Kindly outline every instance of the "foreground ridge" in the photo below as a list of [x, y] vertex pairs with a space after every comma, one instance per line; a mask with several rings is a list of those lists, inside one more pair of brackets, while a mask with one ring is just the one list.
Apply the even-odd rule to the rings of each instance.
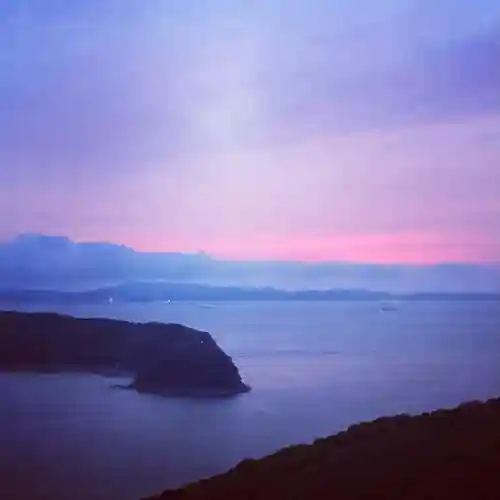
[[391, 499], [406, 500], [491, 500], [500, 500], [500, 397], [483, 402], [469, 402], [450, 410], [440, 410], [416, 416], [402, 415], [380, 418], [372, 422], [353, 425], [346, 431], [316, 441], [310, 445], [291, 446], [259, 460], [244, 460], [229, 472], [191, 484], [177, 490], [168, 490], [158, 496], [143, 500], [179, 500], [183, 499], [214, 500], [237, 499], [300, 500], [325, 499], [346, 500]]

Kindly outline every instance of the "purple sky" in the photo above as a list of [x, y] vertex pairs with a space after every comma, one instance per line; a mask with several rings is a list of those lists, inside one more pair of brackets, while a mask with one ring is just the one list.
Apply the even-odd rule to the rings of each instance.
[[64, 234], [76, 240], [105, 240], [129, 245], [141, 250], [205, 250], [221, 257], [367, 261], [377, 262], [500, 261], [500, 3], [483, 0], [255, 0], [247, 3], [230, 0], [6, 0], [0, 4], [0, 211], [0, 237], [26, 232]]

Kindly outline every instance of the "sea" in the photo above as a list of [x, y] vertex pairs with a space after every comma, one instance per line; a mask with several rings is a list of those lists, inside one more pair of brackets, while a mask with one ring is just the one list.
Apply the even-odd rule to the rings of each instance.
[[89, 374], [0, 374], [0, 499], [10, 500], [134, 500], [230, 469], [244, 458], [264, 456], [284, 446], [310, 442], [319, 437], [333, 434], [358, 422], [400, 413], [418, 413], [500, 395], [500, 302], [476, 301], [442, 301], [438, 302], [401, 302], [392, 310], [382, 310], [378, 302], [283, 302], [163, 303], [57, 306], [49, 304], [18, 308], [22, 310], [54, 311], [82, 317], [108, 317], [144, 322], [151, 321], [176, 322], [209, 331], [238, 366], [245, 382], [252, 386], [252, 391], [232, 399], [175, 399], [114, 389], [117, 380]]

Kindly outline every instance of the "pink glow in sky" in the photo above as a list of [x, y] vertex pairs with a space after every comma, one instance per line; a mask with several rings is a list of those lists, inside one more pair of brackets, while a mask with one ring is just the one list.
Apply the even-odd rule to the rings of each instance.
[[80, 0], [47, 8], [26, 7], [7, 1], [0, 14], [7, 21], [0, 37], [3, 67], [0, 83], [0, 199], [0, 234], [5, 237], [25, 232], [66, 235], [77, 241], [97, 240], [123, 243], [143, 251], [206, 251], [220, 257], [355, 261], [359, 262], [500, 262], [500, 68], [491, 61], [500, 60], [500, 8], [482, 0], [471, 6], [448, 1], [291, 1], [285, 11], [274, 1], [247, 4], [215, 0], [188, 7], [186, 2], [105, 2], [107, 8], [98, 8], [95, 0]]

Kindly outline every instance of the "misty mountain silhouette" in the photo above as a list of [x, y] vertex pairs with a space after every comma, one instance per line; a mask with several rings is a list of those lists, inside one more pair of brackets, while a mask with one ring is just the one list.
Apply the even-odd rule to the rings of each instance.
[[81, 290], [131, 282], [164, 281], [179, 283], [201, 283], [214, 286], [259, 287], [273, 287], [291, 290], [306, 289], [363, 289], [396, 291], [455, 292], [500, 292], [500, 265], [446, 264], [424, 266], [368, 264], [337, 262], [325, 262], [311, 263], [288, 261], [235, 261], [218, 259], [203, 253], [157, 252], [139, 252], [127, 246], [104, 242], [74, 242], [67, 237], [36, 234], [24, 234], [0, 245], [0, 289], [36, 289]]
[[[72, 291], [32, 289], [0, 290], [0, 302], [7, 304], [37, 303], [48, 304], [74, 304], [81, 303], [92, 304], [107, 303], [111, 305], [121, 302], [167, 302], [172, 303], [184, 301], [289, 301], [346, 300], [350, 301], [423, 300], [500, 300], [500, 294], [488, 293], [430, 293], [396, 294], [388, 292], [352, 289], [308, 290], [290, 291], [268, 287], [261, 288], [251, 287], [230, 287], [185, 283], [151, 282], [131, 282], [122, 284], [86, 290]], [[382, 306], [381, 310], [397, 311], [397, 306]]]

